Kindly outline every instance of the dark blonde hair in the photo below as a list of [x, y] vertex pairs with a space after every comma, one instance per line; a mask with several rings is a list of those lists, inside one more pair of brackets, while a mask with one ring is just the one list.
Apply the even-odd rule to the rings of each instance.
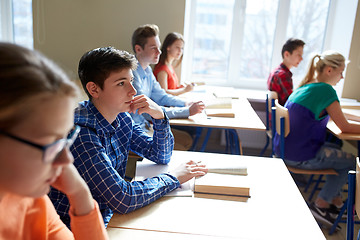
[[345, 64], [345, 60], [344, 56], [339, 53], [335, 51], [329, 50], [320, 55], [316, 54], [317, 55], [313, 56], [310, 62], [308, 69], [308, 71], [305, 77], [299, 85], [299, 87], [300, 87], [316, 79], [316, 76], [322, 73], [326, 66], [329, 66], [333, 68], [337, 68], [343, 66], [341, 65]]
[[43, 101], [52, 97], [62, 95], [66, 96], [77, 97], [78, 89], [76, 86], [57, 65], [38, 52], [10, 43], [0, 43], [0, 128], [5, 129], [13, 127], [22, 120], [26, 119], [27, 114], [31, 113], [32, 109]]
[[157, 25], [153, 24], [146, 24], [137, 28], [134, 32], [132, 36], [132, 47], [135, 54], [135, 45], [139, 45], [140, 47], [144, 49], [146, 42], [147, 44], [147, 39], [151, 37], [155, 37], [159, 35], [159, 29]]
[[[180, 40], [184, 43], [184, 41], [183, 37], [180, 33], [174, 32], [170, 33], [165, 37], [161, 50], [161, 52], [162, 52], [160, 56], [159, 63], [157, 64], [161, 65], [165, 64], [165, 62], [167, 58], [168, 55], [167, 48], [172, 45], [175, 41]], [[181, 56], [181, 58], [177, 62], [175, 66], [176, 67], [181, 63], [183, 56]]]

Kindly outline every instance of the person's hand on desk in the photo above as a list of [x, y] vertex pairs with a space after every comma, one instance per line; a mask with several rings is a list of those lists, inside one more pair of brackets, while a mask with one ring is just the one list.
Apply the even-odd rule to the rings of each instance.
[[201, 101], [197, 101], [199, 102], [192, 102], [187, 104], [188, 107], [189, 105], [189, 115], [192, 116], [196, 114], [201, 113], [205, 108], [205, 104]]
[[135, 96], [131, 102], [130, 107], [130, 111], [128, 112], [136, 113], [136, 109], [138, 112], [138, 114], [147, 113], [153, 117], [155, 119], [160, 119], [164, 118], [164, 114], [162, 108], [145, 95], [137, 95], [139, 96]]
[[201, 164], [198, 163], [191, 160], [190, 161], [182, 164], [176, 168], [170, 171], [169, 173], [174, 176], [179, 180], [180, 184], [182, 184], [188, 181], [194, 177], [197, 177], [205, 175], [208, 171], [208, 170], [205, 165]]
[[189, 83], [191, 84], [185, 84], [184, 86], [184, 90], [185, 92], [189, 92], [193, 90], [195, 85], [194, 83]]

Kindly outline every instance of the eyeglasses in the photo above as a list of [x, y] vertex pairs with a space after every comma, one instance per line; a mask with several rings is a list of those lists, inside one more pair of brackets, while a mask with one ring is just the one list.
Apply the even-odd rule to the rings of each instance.
[[64, 149], [71, 146], [77, 137], [80, 131], [80, 127], [76, 125], [75, 125], [71, 131], [66, 139], [60, 139], [50, 144], [43, 146], [29, 141], [6, 132], [0, 130], [0, 134], [4, 135], [8, 137], [23, 143], [34, 147], [39, 149], [43, 151], [43, 159], [42, 159], [44, 163], [50, 163], [54, 162]]

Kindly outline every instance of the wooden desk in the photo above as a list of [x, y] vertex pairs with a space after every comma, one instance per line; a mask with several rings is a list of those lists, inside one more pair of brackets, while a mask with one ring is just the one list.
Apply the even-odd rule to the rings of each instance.
[[[174, 151], [170, 167], [190, 159], [204, 161], [207, 165], [218, 164], [220, 160], [225, 164], [231, 161], [238, 161], [247, 166], [251, 198], [240, 201], [212, 199], [193, 197], [164, 197], [145, 207], [125, 215], [115, 214], [108, 225], [108, 231], [111, 239], [123, 239], [130, 235], [132, 239], [151, 239], [187, 239], [273, 239], [279, 240], [284, 239], [313, 239], [326, 239], [312, 215], [286, 167], [281, 159], [209, 153]], [[164, 166], [154, 165], [152, 167], [164, 168]]]
[[[327, 125], [327, 128], [336, 136], [340, 139], [345, 140], [353, 140], [357, 141], [358, 147], [358, 156], [360, 156], [360, 134], [350, 133], [343, 133], [338, 127], [332, 120], [330, 120]], [[353, 108], [351, 109], [343, 109], [344, 114], [345, 113], [349, 113], [360, 117], [360, 108]], [[359, 124], [360, 124], [359, 122], [353, 122]]]
[[231, 96], [237, 96], [237, 99], [232, 99], [232, 111], [235, 115], [235, 118], [223, 117], [208, 117], [206, 114], [206, 110], [201, 114], [194, 115], [186, 119], [170, 119], [170, 125], [177, 126], [184, 126], [197, 127], [197, 131], [192, 150], [195, 150], [196, 145], [201, 133], [202, 128], [207, 128], [208, 130], [200, 151], [204, 151], [212, 130], [214, 128], [226, 129], [226, 134], [230, 137], [226, 140], [231, 148], [235, 148], [232, 153], [242, 154], [241, 145], [238, 141], [238, 137], [236, 129], [242, 129], [260, 131], [266, 131], [266, 127], [256, 113], [246, 98], [242, 97], [240, 93], [236, 89], [230, 88], [207, 86], [201, 86], [201, 90], [197, 92], [189, 92], [182, 97], [187, 101], [197, 101], [202, 100], [205, 104], [214, 100], [215, 99], [214, 92], [219, 90], [226, 91], [231, 91]]

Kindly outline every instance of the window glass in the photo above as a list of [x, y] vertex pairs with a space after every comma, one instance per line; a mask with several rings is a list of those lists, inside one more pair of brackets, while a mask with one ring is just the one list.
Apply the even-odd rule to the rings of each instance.
[[309, 57], [313, 52], [322, 52], [327, 25], [330, 0], [294, 0], [288, 1], [268, 0], [195, 0], [195, 10], [192, 17], [195, 21], [190, 21], [190, 29], [194, 29], [187, 41], [193, 42], [189, 59], [185, 58], [188, 54], [184, 54], [184, 64], [189, 63], [187, 67], [190, 71], [185, 73], [187, 79], [194, 81], [204, 81], [210, 84], [218, 84], [239, 87], [247, 87], [265, 90], [267, 78], [273, 67], [279, 65], [281, 60], [281, 46], [290, 37], [300, 38], [306, 43], [304, 51], [304, 59], [298, 67], [290, 70], [294, 73], [294, 87], [299, 82], [306, 70]]
[[13, 2], [13, 24], [14, 30], [13, 28], [14, 36], [14, 42], [16, 43], [32, 49], [33, 47], [33, 37], [32, 4], [32, 0], [16, 0], [14, 1]]
[[244, 29], [244, 33], [242, 34], [242, 45], [239, 52], [240, 58], [240, 62], [238, 63], [239, 69], [239, 75], [241, 78], [264, 79], [268, 76], [273, 47], [274, 36], [276, 24], [276, 17], [278, 0], [252, 0], [246, 2], [246, 9]]
[[231, 36], [233, 10], [234, 0], [229, 0], [225, 1], [221, 0], [198, 0], [196, 6], [196, 22], [194, 34], [194, 44], [192, 64], [192, 74], [194, 78], [220, 78], [227, 79], [229, 61], [229, 56]]
[[323, 46], [327, 21], [329, 6], [329, 0], [318, 1], [310, 0], [291, 0], [290, 10], [287, 28], [287, 38], [294, 37], [302, 39], [305, 43], [304, 49], [303, 60], [297, 68], [292, 68], [291, 70], [293, 74], [294, 86], [295, 88], [304, 76], [306, 72], [308, 67], [308, 63], [310, 59], [314, 53], [319, 53], [323, 52]]

